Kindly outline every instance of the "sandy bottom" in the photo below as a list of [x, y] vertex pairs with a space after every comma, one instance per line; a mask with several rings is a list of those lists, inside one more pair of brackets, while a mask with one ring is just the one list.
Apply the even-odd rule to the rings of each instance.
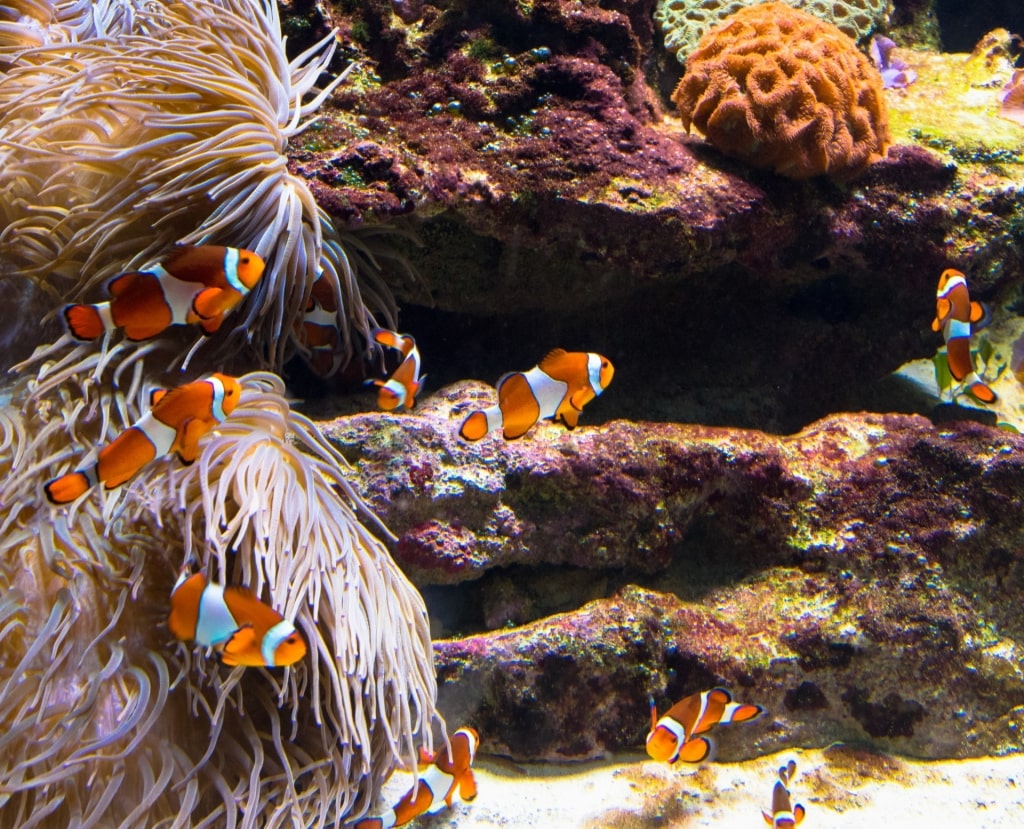
[[[928, 762], [879, 755], [839, 745], [824, 750], [788, 751], [742, 763], [714, 763], [700, 767], [672, 768], [640, 756], [623, 756], [607, 762], [563, 766], [541, 765], [521, 766], [481, 756], [475, 765], [479, 796], [471, 803], [461, 803], [412, 825], [434, 829], [474, 829], [478, 827], [551, 827], [570, 829], [665, 827], [715, 827], [719, 829], [765, 827], [759, 812], [768, 808], [778, 767], [793, 758], [798, 766], [791, 786], [794, 802], [803, 804], [807, 815], [800, 828], [885, 827], [930, 829], [1024, 827], [1024, 755], [976, 760]], [[384, 796], [396, 800], [409, 788], [409, 777], [396, 775], [389, 783]]]

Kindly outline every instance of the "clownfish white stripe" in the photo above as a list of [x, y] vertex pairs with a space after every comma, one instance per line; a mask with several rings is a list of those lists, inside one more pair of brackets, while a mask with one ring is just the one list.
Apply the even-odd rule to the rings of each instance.
[[267, 666], [276, 667], [275, 653], [280, 645], [290, 636], [295, 633], [295, 628], [293, 624], [287, 620], [283, 620], [272, 627], [265, 635], [261, 644], [261, 655]]
[[602, 359], [597, 353], [588, 353], [588, 379], [592, 390], [598, 395], [603, 391], [600, 380]]
[[188, 317], [197, 288], [196, 283], [183, 281], [174, 277], [161, 265], [156, 265], [150, 270], [158, 279], [167, 306], [171, 313], [172, 324], [187, 324]]
[[226, 249], [223, 265], [225, 276], [230, 286], [244, 296], [249, 293], [249, 289], [240, 281], [238, 273], [239, 257], [239, 249], [230, 247]]
[[681, 747], [686, 741], [685, 729], [681, 723], [677, 722], [674, 718], [665, 716], [657, 723], [658, 727], [664, 728], [674, 736], [677, 746], [676, 756], [678, 756], [678, 747]]
[[212, 415], [217, 422], [222, 422], [226, 419], [227, 415], [224, 408], [225, 394], [225, 386], [217, 376], [212, 376], [207, 379], [213, 388], [212, 411]]
[[538, 404], [540, 411], [540, 418], [549, 418], [553, 416], [566, 395], [568, 388], [568, 384], [551, 378], [545, 371], [537, 366], [523, 373]]
[[968, 321], [963, 321], [951, 318], [945, 322], [946, 327], [944, 334], [947, 340], [954, 338], [970, 338], [972, 334], [972, 324]]
[[949, 296], [955, 288], [962, 286], [966, 288], [967, 285], [965, 276], [960, 275], [958, 276], [954, 276], [948, 279], [943, 289], [937, 292], [937, 297], [941, 298], [945, 298]]
[[169, 453], [177, 437], [177, 429], [161, 422], [150, 411], [145, 414], [135, 425], [146, 437], [154, 447], [156, 457], [160, 457]]
[[697, 715], [694, 721], [694, 727], [701, 723], [707, 710], [710, 694], [711, 693], [706, 691], [700, 694], [700, 707]]
[[103, 325], [105, 331], [113, 331], [117, 327], [113, 320], [112, 315], [111, 306], [109, 302], [96, 304], [96, 310]]
[[216, 583], [208, 583], [201, 596], [196, 624], [195, 641], [204, 646], [220, 645], [230, 639], [239, 626], [238, 622], [233, 617], [224, 599], [224, 586]]

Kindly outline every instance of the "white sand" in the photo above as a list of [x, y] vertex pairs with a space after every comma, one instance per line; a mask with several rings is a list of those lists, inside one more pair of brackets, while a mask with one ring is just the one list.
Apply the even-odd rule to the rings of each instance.
[[[744, 763], [714, 763], [700, 767], [672, 768], [639, 755], [617, 757], [614, 761], [561, 766], [543, 765], [520, 766], [493, 758], [479, 757], [475, 767], [479, 795], [471, 804], [461, 803], [415, 825], [432, 829], [475, 829], [479, 827], [528, 827], [532, 829], [640, 829], [644, 827], [713, 827], [717, 829], [749, 829], [764, 825], [759, 810], [769, 808], [777, 767], [794, 758], [798, 765], [792, 784], [793, 799], [808, 810], [800, 829], [889, 826], [893, 829], [1024, 828], [1024, 755], [992, 759], [931, 762], [894, 758], [836, 746], [825, 751], [788, 751]], [[386, 796], [396, 800], [408, 789], [409, 777], [398, 775], [387, 785]]]

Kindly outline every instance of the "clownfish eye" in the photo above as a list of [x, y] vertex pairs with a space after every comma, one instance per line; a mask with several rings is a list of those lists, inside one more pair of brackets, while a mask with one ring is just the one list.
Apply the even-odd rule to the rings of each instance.
[[240, 260], [242, 264], [248, 264], [250, 261], [249, 257], [244, 257]]

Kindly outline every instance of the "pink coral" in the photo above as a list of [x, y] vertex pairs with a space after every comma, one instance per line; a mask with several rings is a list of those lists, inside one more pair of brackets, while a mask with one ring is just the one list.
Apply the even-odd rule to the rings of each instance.
[[765, 3], [740, 10], [703, 36], [696, 50], [688, 56], [686, 73], [672, 96], [687, 129], [694, 126], [723, 153], [792, 178], [805, 178], [825, 173], [838, 178], [850, 178], [884, 156], [890, 140], [880, 75], [847, 35], [831, 24], [783, 3]]

